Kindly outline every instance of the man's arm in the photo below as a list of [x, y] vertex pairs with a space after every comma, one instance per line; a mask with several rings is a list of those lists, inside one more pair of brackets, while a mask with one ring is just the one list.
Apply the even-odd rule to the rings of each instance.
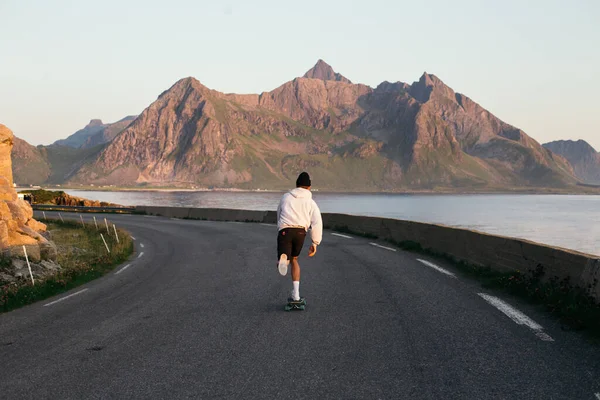
[[311, 219], [311, 234], [312, 244], [316, 246], [320, 244], [322, 240], [322, 236], [323, 226], [321, 213], [319, 208], [317, 204], [313, 200], [313, 207]]

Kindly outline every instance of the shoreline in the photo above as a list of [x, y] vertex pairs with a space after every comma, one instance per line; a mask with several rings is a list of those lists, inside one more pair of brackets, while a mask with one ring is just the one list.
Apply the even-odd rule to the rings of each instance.
[[[600, 189], [596, 190], [577, 191], [554, 189], [490, 190], [467, 190], [463, 191], [455, 190], [415, 190], [381, 191], [347, 191], [315, 188], [311, 190], [315, 193], [340, 194], [373, 195], [383, 194], [398, 195], [563, 195], [600, 196]], [[124, 188], [114, 187], [110, 188], [82, 187], [60, 187], [46, 186], [48, 187], [40, 187], [45, 190], [58, 191], [64, 191], [68, 190], [86, 192], [132, 192], [185, 193], [207, 193], [209, 192], [220, 193], [228, 192], [233, 193], [284, 193], [291, 189], [291, 187], [287, 189], [248, 189], [226, 188], [204, 189], [174, 188]], [[30, 190], [32, 188], [17, 188], [17, 191]]]

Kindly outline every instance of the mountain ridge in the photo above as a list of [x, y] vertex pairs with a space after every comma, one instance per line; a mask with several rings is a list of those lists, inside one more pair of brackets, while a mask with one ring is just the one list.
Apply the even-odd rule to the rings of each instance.
[[278, 189], [287, 187], [297, 173], [305, 169], [317, 176], [323, 189], [358, 191], [398, 190], [489, 189], [540, 187], [566, 188], [577, 184], [573, 169], [566, 159], [547, 150], [521, 130], [502, 121], [465, 95], [456, 92], [435, 75], [425, 73], [413, 84], [384, 81], [375, 88], [353, 83], [320, 59], [312, 69], [268, 92], [241, 95], [211, 90], [193, 77], [182, 78], [165, 91], [123, 130], [65, 176], [65, 182], [75, 184], [91, 183], [127, 186], [192, 186]]
[[587, 142], [581, 139], [576, 141], [570, 140], [559, 140], [543, 144], [544, 147], [552, 151], [565, 157], [573, 166], [575, 175], [585, 183], [589, 184], [600, 185], [600, 154]]

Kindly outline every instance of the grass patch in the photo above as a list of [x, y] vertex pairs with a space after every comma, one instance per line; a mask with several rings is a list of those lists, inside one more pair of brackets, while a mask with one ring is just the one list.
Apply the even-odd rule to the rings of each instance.
[[[109, 236], [104, 228], [103, 234], [111, 251], [109, 255], [99, 234], [94, 225], [88, 224], [83, 228], [81, 224], [73, 221], [59, 221], [53, 220], [47, 224], [52, 234], [52, 241], [57, 245], [58, 251], [57, 261], [63, 269], [59, 273], [44, 280], [37, 280], [34, 287], [29, 280], [15, 284], [0, 281], [0, 312], [4, 312], [48, 298], [76, 287], [100, 277], [128, 259], [133, 252], [133, 242], [130, 235], [125, 231], [118, 228], [119, 244], [114, 236], [114, 229]], [[9, 267], [11, 261], [5, 258], [0, 261], [0, 266]]]
[[[585, 334], [595, 342], [600, 344], [600, 304], [588, 292], [587, 288], [581, 288], [573, 285], [569, 279], [559, 279], [555, 277], [546, 277], [544, 266], [539, 264], [535, 270], [523, 272], [517, 270], [509, 272], [501, 272], [488, 267], [479, 266], [456, 260], [451, 256], [439, 253], [423, 248], [420, 243], [412, 241], [397, 242], [392, 240], [385, 241], [401, 249], [415, 253], [427, 255], [452, 264], [462, 274], [479, 281], [484, 288], [499, 290], [541, 307], [566, 326], [574, 330], [580, 331]], [[350, 234], [376, 240], [378, 236], [367, 233], [355, 231], [346, 226], [334, 226], [332, 230], [342, 233]]]
[[33, 204], [55, 204], [56, 199], [64, 196], [67, 194], [63, 191], [51, 191], [40, 189], [38, 190], [27, 190], [19, 192], [25, 194], [31, 194], [33, 197]]

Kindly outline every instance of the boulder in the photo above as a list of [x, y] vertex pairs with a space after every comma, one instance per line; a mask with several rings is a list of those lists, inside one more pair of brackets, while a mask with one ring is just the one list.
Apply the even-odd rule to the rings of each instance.
[[47, 228], [47, 226], [45, 224], [33, 219], [29, 219], [31, 220], [27, 221], [26, 226], [27, 226], [35, 231], [40, 232], [45, 232]]
[[[32, 262], [37, 262], [41, 261], [40, 247], [37, 243], [25, 245], [27, 251], [27, 255], [31, 263]], [[23, 249], [23, 245], [18, 245], [16, 246], [10, 246], [4, 250], [4, 255], [11, 258], [15, 258], [19, 257], [24, 258], [25, 254]]]
[[10, 239], [9, 234], [8, 225], [6, 221], [0, 220], [0, 248], [4, 248], [10, 245]]
[[40, 264], [43, 268], [52, 273], [62, 270], [62, 267], [58, 264], [54, 262], [50, 261], [42, 260]]
[[42, 260], [51, 261], [56, 261], [58, 253], [56, 245], [52, 242], [46, 240], [44, 241], [39, 243], [40, 252], [40, 256]]

